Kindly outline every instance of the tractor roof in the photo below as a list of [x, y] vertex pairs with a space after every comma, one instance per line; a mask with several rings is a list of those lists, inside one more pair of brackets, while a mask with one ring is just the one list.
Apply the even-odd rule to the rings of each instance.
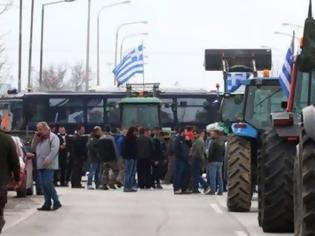
[[159, 104], [161, 103], [160, 99], [159, 99], [155, 97], [127, 97], [122, 99], [121, 98], [120, 104], [136, 104], [134, 103], [141, 104]]

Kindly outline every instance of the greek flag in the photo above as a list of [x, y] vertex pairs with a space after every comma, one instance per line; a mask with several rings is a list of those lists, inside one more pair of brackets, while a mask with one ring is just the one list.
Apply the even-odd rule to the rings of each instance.
[[141, 45], [136, 48], [127, 54], [118, 65], [114, 68], [113, 73], [114, 74], [119, 86], [127, 81], [136, 74], [143, 74], [144, 72], [143, 48], [143, 45]]
[[241, 86], [243, 81], [248, 79], [250, 75], [249, 73], [228, 73], [227, 76], [227, 91], [231, 93], [235, 91]]
[[293, 38], [290, 46], [286, 54], [284, 65], [283, 65], [281, 74], [279, 79], [280, 85], [284, 93], [287, 97], [289, 96], [290, 86], [292, 75], [292, 71], [294, 60], [294, 43], [295, 37], [293, 33]]

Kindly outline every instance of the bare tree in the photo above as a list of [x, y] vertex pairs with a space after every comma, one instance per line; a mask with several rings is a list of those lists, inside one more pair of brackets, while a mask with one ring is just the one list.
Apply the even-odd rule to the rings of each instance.
[[43, 72], [42, 84], [40, 87], [39, 85], [37, 86], [39, 90], [44, 91], [59, 91], [63, 89], [64, 89], [64, 81], [67, 70], [68, 69], [64, 66], [58, 66], [57, 68], [53, 66], [50, 66], [49, 69], [44, 69]]
[[[6, 68], [6, 62], [5, 51], [5, 47], [2, 41], [0, 41], [0, 81], [3, 82], [7, 82], [8, 78], [10, 77], [8, 72], [8, 68]], [[0, 0], [0, 15], [1, 15], [7, 11], [12, 5], [13, 4], [13, 0]], [[0, 37], [2, 37], [1, 34]]]
[[81, 91], [83, 91], [84, 84], [85, 78], [85, 74], [84, 67], [82, 63], [78, 63], [72, 67], [71, 70], [71, 77], [69, 83], [69, 87], [76, 92]]
[[[68, 84], [68, 87], [72, 90], [76, 92], [83, 91], [84, 89], [86, 75], [85, 74], [85, 69], [83, 64], [81, 63], [76, 63], [71, 69], [71, 77]], [[89, 78], [90, 82], [92, 80], [91, 71], [90, 69], [90, 74]]]
[[7, 11], [12, 5], [13, 4], [13, 0], [0, 0], [0, 15]]

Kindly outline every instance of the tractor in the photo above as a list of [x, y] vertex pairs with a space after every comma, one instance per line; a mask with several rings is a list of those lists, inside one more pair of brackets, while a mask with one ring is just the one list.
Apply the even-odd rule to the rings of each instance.
[[[152, 129], [155, 128], [160, 128], [161, 124], [160, 119], [160, 110], [161, 100], [157, 97], [159, 90], [159, 84], [154, 83], [152, 84], [147, 83], [145, 84], [127, 84], [127, 96], [119, 101], [121, 113], [121, 128], [128, 128], [132, 126], [139, 126]], [[152, 91], [149, 91], [151, 87]]]
[[[260, 181], [257, 174], [259, 170], [257, 164], [260, 157], [261, 134], [270, 126], [271, 128], [270, 113], [282, 111], [281, 102], [286, 99], [285, 95], [282, 91], [278, 78], [272, 78], [258, 77], [258, 70], [271, 69], [271, 50], [206, 50], [206, 70], [223, 70], [225, 86], [225, 95], [221, 104], [221, 112], [222, 122], [230, 126], [231, 133], [229, 134], [227, 148], [227, 207], [229, 211], [236, 212], [245, 212], [250, 211], [252, 196], [256, 186]], [[227, 73], [231, 73], [244, 72], [249, 72], [255, 77], [242, 81], [243, 88], [245, 87], [244, 94], [231, 94], [227, 93]]]
[[276, 232], [295, 231], [295, 236], [300, 236], [315, 235], [315, 135], [315, 107], [314, 109], [315, 100], [315, 21], [312, 16], [312, 5], [310, 0], [309, 13], [305, 23], [303, 40], [301, 42], [301, 52], [295, 59], [294, 65], [292, 69], [292, 76], [289, 96], [287, 102], [282, 102], [282, 107], [287, 109], [283, 112], [271, 114], [273, 127], [264, 133], [262, 140], [262, 158], [260, 175], [263, 180], [262, 189], [261, 187], [260, 224], [265, 232]]

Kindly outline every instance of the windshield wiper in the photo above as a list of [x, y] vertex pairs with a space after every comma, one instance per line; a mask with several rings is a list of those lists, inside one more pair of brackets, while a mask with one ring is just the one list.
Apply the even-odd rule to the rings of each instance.
[[280, 88], [277, 90], [276, 91], [265, 98], [256, 105], [256, 107], [260, 105], [268, 99], [275, 95], [276, 94], [280, 91], [281, 91], [281, 88]]

